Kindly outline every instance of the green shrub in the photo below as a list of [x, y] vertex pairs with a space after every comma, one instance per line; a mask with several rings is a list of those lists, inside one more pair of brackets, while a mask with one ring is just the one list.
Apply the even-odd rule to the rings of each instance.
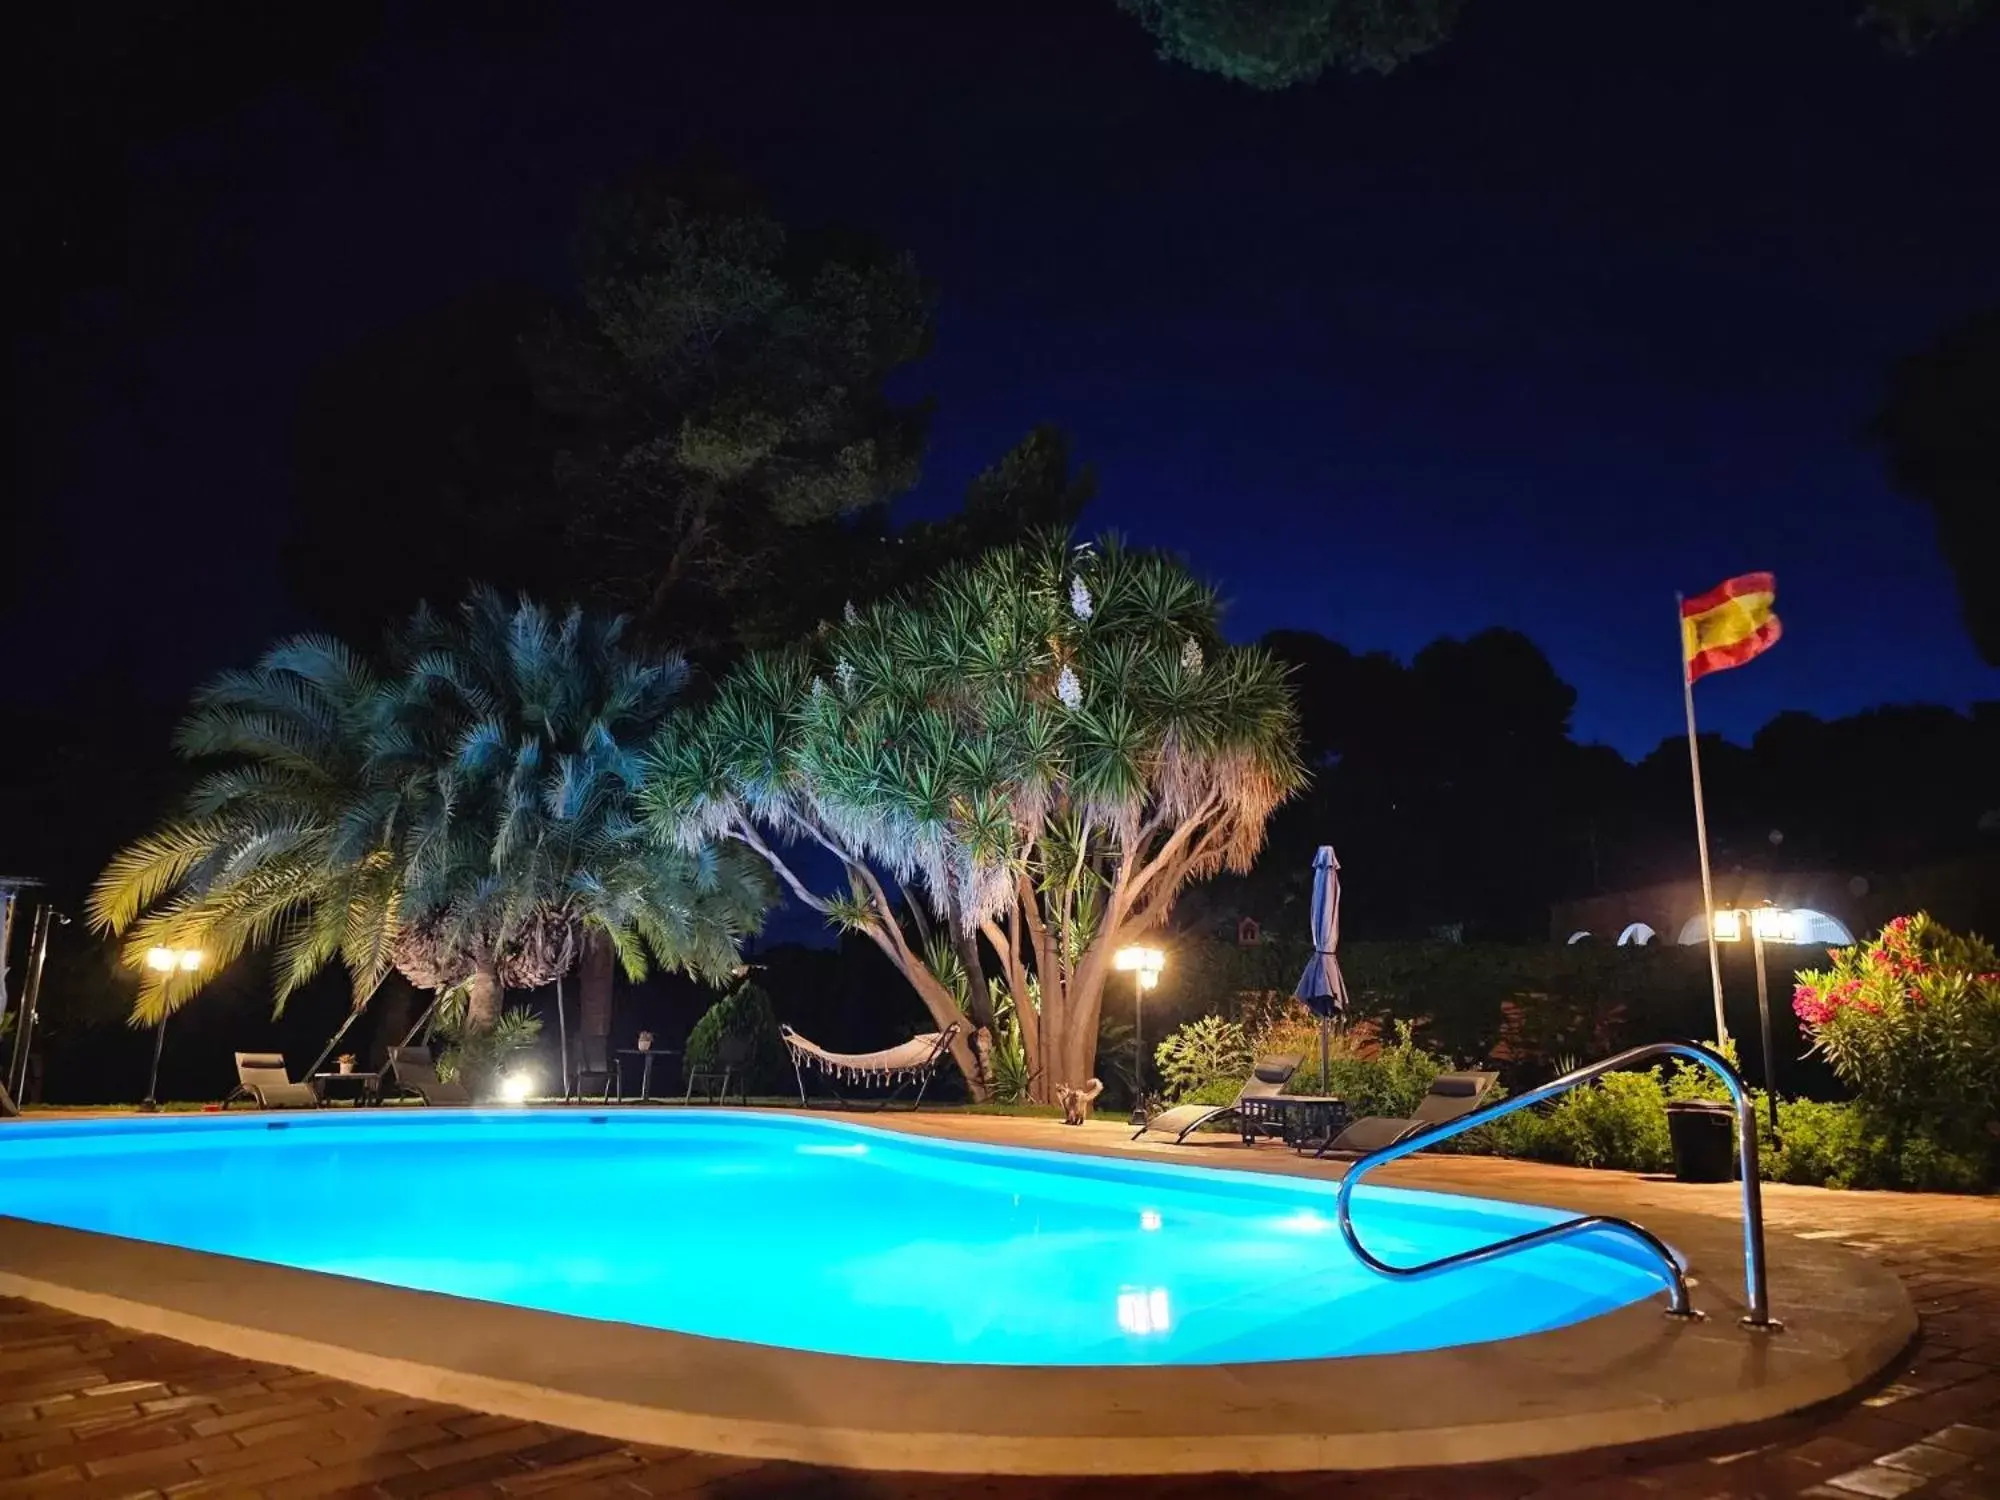
[[[1718, 1074], [1703, 1064], [1674, 1057], [1668, 1063], [1663, 1085], [1665, 1098], [1670, 1102], [1693, 1101], [1728, 1102], [1731, 1098], [1728, 1086]], [[1742, 1066], [1736, 1040], [1732, 1039], [1719, 1044], [1710, 1038], [1704, 1045], [1720, 1055], [1741, 1073]]]
[[1562, 1164], [1639, 1171], [1663, 1171], [1671, 1162], [1666, 1110], [1666, 1092], [1659, 1069], [1640, 1072], [1618, 1072], [1569, 1091], [1551, 1104], [1505, 1117], [1492, 1127], [1494, 1140], [1506, 1154]]
[[[1298, 1056], [1309, 1065], [1316, 1065], [1320, 1042], [1320, 1020], [1304, 1004], [1288, 994], [1244, 1007], [1242, 1018], [1254, 1057]], [[1330, 1040], [1333, 1050], [1345, 1053], [1351, 1046], [1343, 1028], [1336, 1028]]]
[[988, 1061], [995, 1103], [1016, 1104], [1030, 1101], [1032, 1086], [1032, 1072], [1024, 1043], [1017, 1025], [1009, 1018], [997, 1017], [991, 1032], [992, 1044]]
[[1241, 1077], [1233, 1080], [1225, 1078], [1212, 1079], [1180, 1096], [1177, 1103], [1210, 1106], [1228, 1105], [1234, 1102], [1243, 1086]]
[[1827, 1102], [1799, 1100], [1780, 1102], [1780, 1147], [1769, 1140], [1768, 1114], [1759, 1096], [1760, 1166], [1768, 1180], [1837, 1188], [1979, 1193], [1992, 1181], [1990, 1156], [1981, 1146], [1954, 1146], [1928, 1130], [1901, 1131], [1861, 1101]]
[[438, 1030], [447, 1042], [436, 1062], [436, 1070], [441, 1080], [461, 1082], [476, 1099], [497, 1098], [500, 1083], [512, 1058], [535, 1047], [542, 1026], [539, 1017], [522, 1008], [504, 1009], [491, 1032], [469, 1037], [463, 1034], [463, 1007]]
[[1327, 1077], [1321, 1079], [1316, 1059], [1317, 1036], [1307, 1062], [1286, 1086], [1286, 1092], [1303, 1094], [1330, 1093], [1342, 1098], [1355, 1118], [1370, 1116], [1407, 1117], [1413, 1113], [1439, 1075], [1452, 1069], [1451, 1061], [1416, 1044], [1410, 1024], [1397, 1023], [1394, 1042], [1366, 1058], [1356, 1053], [1350, 1040], [1343, 1036], [1331, 1057]]
[[789, 1074], [784, 1046], [768, 995], [755, 983], [745, 983], [710, 1006], [691, 1031], [684, 1051], [687, 1073], [720, 1069], [720, 1045], [725, 1034], [748, 1038], [751, 1050], [745, 1072], [747, 1092], [768, 1092], [781, 1086]]
[[1930, 1135], [1917, 1134], [1904, 1138], [1897, 1152], [1895, 1186], [1914, 1191], [1965, 1192], [1982, 1192], [1992, 1179], [1990, 1151], [1981, 1147], [1948, 1144]]
[[1811, 1186], [1858, 1188], [1886, 1186], [1892, 1161], [1885, 1142], [1866, 1129], [1861, 1113], [1850, 1104], [1799, 1100], [1780, 1103], [1780, 1147], [1770, 1140], [1768, 1107], [1759, 1099], [1760, 1171], [1767, 1180]]
[[1198, 1018], [1179, 1027], [1155, 1047], [1155, 1062], [1168, 1096], [1178, 1102], [1191, 1102], [1193, 1094], [1220, 1084], [1228, 1084], [1232, 1100], [1251, 1067], [1251, 1050], [1240, 1025], [1213, 1015]]
[[[1780, 1145], [1770, 1138], [1768, 1097], [1758, 1090], [1751, 1095], [1759, 1128], [1760, 1174], [1769, 1181], [1844, 1189], [1896, 1189], [1976, 1193], [1991, 1179], [1986, 1152], [1953, 1147], [1924, 1132], [1901, 1135], [1863, 1102], [1780, 1101]], [[1651, 1172], [1669, 1170], [1672, 1160], [1666, 1103], [1672, 1098], [1710, 1097], [1707, 1087], [1682, 1074], [1663, 1080], [1659, 1071], [1616, 1073], [1572, 1091], [1550, 1105], [1509, 1116], [1460, 1138], [1462, 1147], [1560, 1164]]]

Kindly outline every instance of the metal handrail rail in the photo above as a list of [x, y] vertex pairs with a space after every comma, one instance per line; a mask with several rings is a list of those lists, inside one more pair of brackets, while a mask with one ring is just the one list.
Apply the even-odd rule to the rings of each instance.
[[1379, 1259], [1363, 1246], [1352, 1222], [1351, 1201], [1355, 1187], [1370, 1170], [1520, 1110], [1528, 1108], [1632, 1063], [1661, 1056], [1677, 1056], [1703, 1064], [1722, 1079], [1730, 1093], [1737, 1120], [1742, 1194], [1747, 1315], [1741, 1321], [1748, 1327], [1773, 1331], [1783, 1326], [1769, 1317], [1755, 1107], [1740, 1075], [1727, 1060], [1707, 1047], [1692, 1043], [1664, 1042], [1640, 1046], [1576, 1069], [1527, 1092], [1493, 1103], [1462, 1117], [1433, 1126], [1359, 1158], [1340, 1181], [1335, 1202], [1338, 1225], [1351, 1250], [1367, 1267], [1385, 1276], [1419, 1278], [1459, 1266], [1491, 1260], [1535, 1245], [1598, 1229], [1621, 1233], [1657, 1257], [1667, 1287], [1672, 1317], [1699, 1317], [1690, 1304], [1686, 1277], [1676, 1256], [1659, 1238], [1634, 1222], [1608, 1215], [1584, 1215], [1415, 1266], [1398, 1266]]

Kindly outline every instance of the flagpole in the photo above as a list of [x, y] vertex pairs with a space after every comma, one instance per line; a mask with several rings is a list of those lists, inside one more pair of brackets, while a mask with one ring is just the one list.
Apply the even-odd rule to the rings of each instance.
[[1676, 618], [1700, 863], [1706, 936], [1711, 976], [1717, 1042], [1725, 1048], [1729, 1040], [1724, 1012], [1722, 983], [1714, 918], [1715, 913], [1712, 880], [1691, 676], [1686, 647], [1686, 628], [1682, 611], [1685, 597], [1676, 592]]

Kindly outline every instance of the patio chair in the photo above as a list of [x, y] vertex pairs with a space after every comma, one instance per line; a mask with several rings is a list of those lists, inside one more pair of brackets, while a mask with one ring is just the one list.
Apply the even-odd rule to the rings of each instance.
[[[806, 1072], [816, 1070], [823, 1076], [834, 1099], [842, 1108], [884, 1109], [914, 1084], [917, 1091], [908, 1106], [913, 1110], [920, 1104], [928, 1085], [945, 1059], [958, 1028], [956, 1022], [940, 1032], [920, 1034], [895, 1047], [868, 1054], [844, 1054], [826, 1050], [783, 1025], [779, 1030], [794, 1064], [802, 1106], [810, 1106], [805, 1079]], [[862, 1085], [895, 1085], [891, 1092], [880, 1100], [858, 1101], [849, 1099], [837, 1088], [840, 1080]]]
[[1442, 1074], [1433, 1082], [1411, 1118], [1367, 1117], [1356, 1120], [1318, 1147], [1314, 1155], [1361, 1156], [1394, 1144], [1426, 1128], [1462, 1118], [1479, 1108], [1497, 1081], [1498, 1072], [1466, 1071]]
[[726, 1032], [719, 1040], [714, 1061], [711, 1065], [698, 1068], [690, 1064], [687, 1070], [684, 1103], [690, 1103], [698, 1088], [704, 1090], [709, 1104], [726, 1103], [733, 1081], [739, 1096], [739, 1101], [747, 1105], [747, 1072], [755, 1051], [752, 1039], [746, 1035]]
[[586, 1034], [579, 1038], [579, 1059], [574, 1073], [573, 1092], [575, 1098], [581, 1100], [587, 1092], [586, 1079], [602, 1079], [600, 1098], [602, 1102], [611, 1102], [614, 1081], [618, 1079], [619, 1072], [612, 1059], [608, 1036]]
[[[1300, 1065], [1302, 1057], [1294, 1055], [1259, 1057], [1234, 1100], [1224, 1105], [1185, 1104], [1172, 1107], [1148, 1119], [1132, 1136], [1133, 1141], [1154, 1133], [1171, 1136], [1175, 1144], [1183, 1143], [1194, 1130], [1226, 1116], [1238, 1114], [1245, 1101], [1280, 1098], [1284, 1088]], [[1247, 1125], [1245, 1140], [1266, 1126], [1262, 1120]]]
[[399, 1091], [420, 1097], [426, 1106], [464, 1106], [473, 1103], [462, 1083], [440, 1080], [429, 1050], [424, 1047], [396, 1047], [390, 1049], [388, 1070]]
[[282, 1053], [238, 1053], [234, 1054], [239, 1081], [237, 1095], [247, 1096], [263, 1109], [318, 1107], [320, 1101], [309, 1083], [294, 1082], [290, 1079]]

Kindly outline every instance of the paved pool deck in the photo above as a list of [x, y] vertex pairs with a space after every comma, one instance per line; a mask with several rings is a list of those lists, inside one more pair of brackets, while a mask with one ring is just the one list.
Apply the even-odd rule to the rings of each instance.
[[[1853, 1248], [1899, 1275], [1923, 1319], [1919, 1338], [1888, 1372], [1856, 1395], [1815, 1410], [1709, 1436], [1450, 1470], [1151, 1479], [1008, 1479], [839, 1471], [646, 1447], [395, 1395], [261, 1361], [233, 1357], [15, 1299], [0, 1302], [0, 1500], [16, 1495], [711, 1495], [735, 1500], [796, 1494], [838, 1500], [987, 1496], [1429, 1496], [1476, 1500], [1536, 1496], [1835, 1497], [1915, 1495], [1921, 1500], [2000, 1497], [2000, 1200], [1845, 1193], [1775, 1186], [1766, 1190], [1770, 1231]], [[1467, 1157], [1401, 1162], [1381, 1175], [1385, 1182], [1530, 1200], [1603, 1202], [1632, 1217], [1697, 1215], [1733, 1220], [1736, 1190]], [[1329, 1165], [1301, 1166], [1288, 1152], [1223, 1143], [1132, 1147], [1109, 1121], [1074, 1132], [1047, 1121], [937, 1113], [884, 1122], [960, 1138], [1333, 1176]], [[1786, 1287], [1773, 1286], [1781, 1315]]]

